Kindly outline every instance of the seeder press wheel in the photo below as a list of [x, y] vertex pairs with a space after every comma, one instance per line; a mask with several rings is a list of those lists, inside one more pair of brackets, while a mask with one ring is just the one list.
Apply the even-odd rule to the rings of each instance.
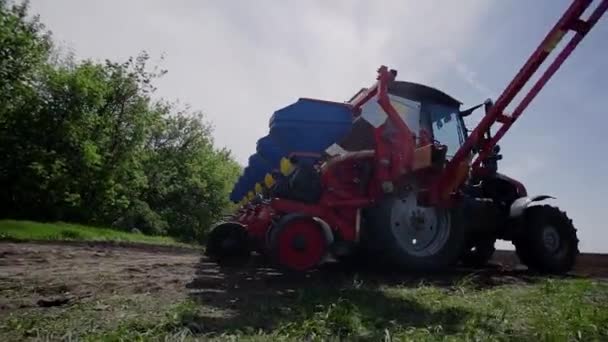
[[268, 244], [270, 249], [271, 254], [276, 264], [283, 270], [301, 272], [314, 268], [320, 264], [324, 259], [328, 250], [329, 241], [320, 224], [311, 217], [305, 216], [295, 216], [291, 217], [285, 217], [275, 225], [270, 233]]

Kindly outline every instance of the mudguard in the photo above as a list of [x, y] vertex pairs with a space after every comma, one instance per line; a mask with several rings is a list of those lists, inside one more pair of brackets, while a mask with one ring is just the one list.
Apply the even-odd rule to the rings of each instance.
[[527, 207], [528, 208], [531, 204], [551, 198], [552, 200], [556, 198], [548, 195], [537, 195], [539, 196], [527, 197], [529, 196], [519, 198], [511, 204], [510, 208], [509, 217], [513, 218], [521, 217]]

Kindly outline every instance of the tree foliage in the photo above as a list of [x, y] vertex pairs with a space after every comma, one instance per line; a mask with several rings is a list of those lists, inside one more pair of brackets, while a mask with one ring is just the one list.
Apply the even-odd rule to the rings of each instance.
[[0, 0], [0, 157], [0, 217], [71, 221], [115, 226], [124, 229], [136, 229], [149, 234], [167, 234], [187, 240], [202, 240], [208, 228], [228, 206], [227, 194], [240, 169], [228, 150], [215, 148], [211, 127], [202, 114], [166, 101], [154, 99], [154, 81], [166, 71], [148, 67], [149, 57], [145, 52], [124, 62], [107, 61], [103, 63], [87, 60], [78, 62], [56, 58], [51, 39], [37, 17], [29, 18], [26, 4], [10, 5], [4, 0]]

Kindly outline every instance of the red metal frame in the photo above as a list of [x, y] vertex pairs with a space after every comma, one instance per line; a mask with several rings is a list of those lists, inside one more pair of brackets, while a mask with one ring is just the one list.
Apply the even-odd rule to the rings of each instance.
[[[387, 121], [394, 125], [396, 130], [388, 137], [385, 124], [374, 130], [375, 144], [375, 152], [369, 155], [354, 153], [346, 157], [329, 163], [322, 171], [322, 187], [324, 191], [319, 202], [315, 204], [307, 204], [284, 199], [272, 199], [271, 204], [272, 209], [278, 213], [286, 213], [297, 212], [322, 219], [333, 229], [339, 233], [340, 238], [346, 241], [354, 241], [358, 240], [357, 231], [357, 217], [359, 209], [370, 206], [383, 195], [382, 185], [386, 182], [394, 183], [411, 170], [413, 161], [414, 149], [414, 139], [412, 133], [390, 102], [388, 95], [388, 83], [394, 80], [395, 74], [385, 66], [381, 66], [378, 70], [377, 82], [350, 102], [355, 115], [359, 115], [364, 104], [375, 98], [388, 117]], [[367, 186], [363, 187], [353, 180], [358, 179], [356, 164], [363, 160], [374, 163], [374, 173]]]
[[[454, 184], [452, 183], [457, 174], [460, 165], [467, 162], [473, 149], [481, 145], [480, 151], [472, 165], [474, 173], [481, 173], [481, 162], [491, 153], [493, 148], [504, 135], [525, 109], [573, 51], [608, 8], [608, 0], [603, 0], [586, 21], [581, 20], [580, 17], [594, 0], [575, 0], [529, 58], [495, 103], [469, 136], [447, 165], [445, 170], [433, 186], [431, 190], [431, 202], [436, 205], [444, 199], [444, 195]], [[529, 91], [510, 116], [503, 114], [506, 108], [539, 68], [570, 29], [576, 33], [540, 78]], [[492, 139], [488, 140], [482, 136], [497, 122], [502, 124]]]
[[355, 112], [360, 114], [362, 106], [376, 96], [379, 105], [387, 115], [389, 120], [397, 129], [394, 136], [387, 139], [385, 135], [386, 131], [386, 125], [381, 126], [375, 130], [376, 174], [380, 183], [394, 181], [411, 170], [413, 159], [415, 144], [412, 132], [401, 118], [396, 110], [391, 103], [388, 94], [388, 84], [395, 79], [396, 72], [388, 70], [387, 66], [381, 66], [377, 71], [378, 73], [377, 82], [371, 87], [363, 91], [357, 96], [349, 102]]
[[[384, 195], [383, 185], [387, 182], [397, 185], [412, 169], [415, 146], [413, 134], [390, 102], [387, 85], [394, 80], [396, 73], [388, 70], [385, 65], [378, 69], [377, 83], [359, 93], [348, 103], [352, 108], [354, 115], [360, 115], [362, 105], [375, 98], [396, 129], [392, 136], [387, 136], [386, 125], [375, 128], [374, 135], [376, 146], [373, 154], [357, 153], [328, 162], [323, 168], [321, 181], [323, 192], [319, 203], [309, 204], [283, 199], [276, 199], [255, 205], [248, 204], [234, 216], [236, 220], [246, 226], [251, 237], [260, 248], [264, 248], [265, 238], [273, 217], [288, 213], [299, 213], [322, 219], [345, 241], [357, 241], [357, 217], [359, 209], [370, 206]], [[417, 177], [425, 184], [430, 184], [429, 189], [420, 195], [431, 205], [450, 205], [455, 197], [445, 195], [461, 185], [468, 175], [469, 158], [474, 148], [481, 146], [477, 159], [472, 164], [473, 172], [484, 172], [480, 164], [524, 110], [608, 8], [608, 0], [603, 0], [586, 22], [579, 18], [594, 0], [575, 0], [542, 42], [481, 121], [439, 175], [422, 170]], [[503, 114], [505, 109], [546, 59], [569, 29], [577, 32], [519, 104], [511, 116]], [[359, 183], [357, 167], [359, 162], [373, 163], [375, 169], [367, 183]], [[497, 122], [503, 124], [492, 139], [485, 139], [484, 134]]]

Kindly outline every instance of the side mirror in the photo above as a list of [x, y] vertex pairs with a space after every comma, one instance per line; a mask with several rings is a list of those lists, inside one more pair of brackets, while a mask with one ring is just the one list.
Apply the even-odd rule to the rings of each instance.
[[484, 101], [484, 102], [480, 104], [459, 112], [460, 117], [465, 117], [471, 115], [474, 111], [483, 106], [484, 106], [485, 110], [486, 115], [487, 114], [489, 110], [493, 105], [493, 101], [489, 98]]
[[484, 103], [485, 114], [488, 114], [489, 110], [493, 107], [494, 104], [492, 99], [489, 98], [485, 100]]

